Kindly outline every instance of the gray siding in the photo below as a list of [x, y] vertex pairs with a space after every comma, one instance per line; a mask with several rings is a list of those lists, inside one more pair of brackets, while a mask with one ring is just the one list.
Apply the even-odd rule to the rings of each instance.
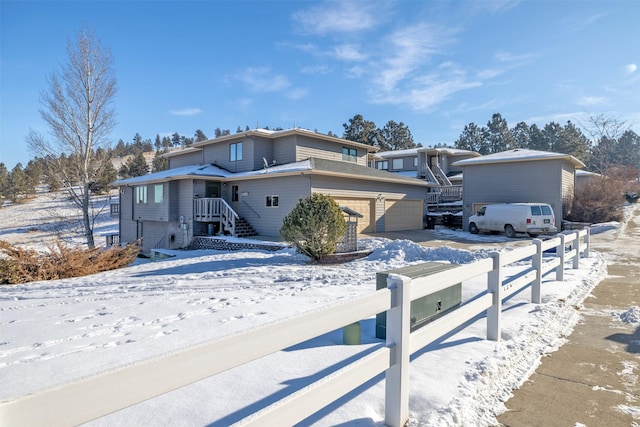
[[274, 154], [274, 145], [273, 141], [267, 138], [258, 137], [254, 137], [253, 150], [253, 170], [264, 169], [264, 161], [265, 159], [270, 166], [275, 159]]
[[[150, 184], [144, 185], [147, 189], [147, 203], [138, 203], [134, 202], [133, 207], [133, 218], [140, 220], [169, 221], [169, 185], [160, 183], [158, 184]], [[159, 203], [154, 200], [155, 194], [155, 185], [163, 185], [163, 198]], [[135, 198], [137, 186], [133, 186], [133, 194]]]
[[[245, 218], [261, 236], [278, 237], [284, 217], [293, 209], [300, 199], [310, 195], [310, 184], [308, 176], [294, 176], [290, 177], [275, 177], [271, 179], [263, 179], [246, 181], [228, 182], [227, 190], [233, 185], [238, 185], [239, 195], [239, 201], [234, 204], [239, 216]], [[266, 207], [266, 196], [274, 196], [278, 196], [279, 202], [279, 207]]]
[[554, 159], [546, 161], [517, 162], [498, 164], [481, 164], [464, 167], [463, 198], [463, 227], [467, 229], [469, 216], [473, 214], [473, 205], [479, 203], [503, 203], [538, 202], [550, 204], [554, 210], [556, 221], [556, 225], [560, 230], [563, 214], [563, 187], [561, 173], [564, 161]]
[[133, 242], [137, 239], [136, 228], [136, 222], [133, 218], [133, 187], [120, 187], [120, 231], [119, 229], [121, 243], [124, 244]]
[[[418, 158], [415, 156], [402, 156], [404, 157], [399, 157], [384, 159], [389, 161], [389, 171], [392, 172], [413, 171], [417, 171], [417, 166], [414, 166], [414, 159]], [[399, 158], [403, 159], [403, 168], [393, 168], [393, 160]]]
[[[343, 147], [354, 148], [354, 147], [328, 141], [318, 140], [305, 136], [298, 136], [297, 141], [297, 146], [296, 161], [304, 160], [313, 157], [339, 161], [343, 161], [342, 153]], [[356, 148], [356, 164], [363, 166], [367, 166], [367, 154], [365, 150], [361, 148]]]
[[[203, 155], [204, 163], [209, 164], [214, 164], [231, 172], [241, 172], [253, 170], [254, 160], [254, 156], [253, 152], [254, 144], [251, 139], [245, 139], [239, 137], [236, 139], [210, 144], [203, 147], [204, 153]], [[230, 145], [242, 142], [242, 160], [238, 161], [230, 161]]]
[[569, 213], [573, 202], [575, 185], [575, 170], [574, 166], [567, 162], [563, 162], [561, 174], [562, 186], [562, 196], [565, 213], [564, 217]]
[[194, 165], [203, 164], [203, 152], [199, 151], [197, 152], [193, 152], [187, 153], [180, 155], [169, 157], [169, 169], [174, 169], [180, 167]]
[[296, 139], [297, 139], [295, 135], [292, 135], [280, 138], [279, 138], [273, 142], [273, 158], [277, 164], [283, 164], [292, 163], [297, 161], [296, 152]]

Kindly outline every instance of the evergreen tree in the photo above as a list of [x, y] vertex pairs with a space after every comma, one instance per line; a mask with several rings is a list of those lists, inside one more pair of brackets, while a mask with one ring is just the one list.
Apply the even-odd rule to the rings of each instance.
[[198, 142], [205, 141], [208, 139], [207, 137], [202, 130], [198, 129], [195, 131], [194, 138], [194, 142]]
[[5, 199], [9, 197], [9, 173], [4, 163], [0, 162], [0, 208], [2, 208]]
[[364, 120], [362, 115], [357, 114], [353, 118], [349, 119], [349, 124], [343, 123], [344, 130], [343, 139], [362, 143], [384, 149], [380, 144], [382, 139], [379, 131], [374, 122]]
[[572, 155], [585, 163], [588, 163], [588, 157], [590, 153], [590, 143], [587, 137], [583, 134], [581, 130], [574, 125], [571, 121], [567, 121], [567, 124], [562, 128], [560, 140], [558, 141], [558, 145], [552, 150], [559, 153]]
[[128, 173], [130, 177], [142, 176], [147, 174], [149, 172], [149, 168], [145, 157], [143, 153], [139, 153], [139, 154], [131, 158], [127, 161], [128, 169]]
[[511, 133], [515, 148], [521, 148], [526, 149], [530, 147], [531, 133], [528, 125], [524, 122], [519, 122], [515, 127], [511, 129]]
[[13, 202], [17, 202], [23, 197], [25, 197], [29, 194], [33, 194], [35, 193], [33, 185], [31, 183], [29, 178], [22, 168], [22, 164], [18, 163], [11, 171], [9, 174], [8, 197]]
[[640, 170], [640, 136], [631, 130], [626, 130], [618, 140], [617, 151], [617, 155], [616, 156], [620, 164], [633, 167]]
[[384, 145], [384, 150], [399, 150], [413, 148], [415, 147], [413, 137], [408, 127], [403, 122], [397, 123], [391, 120], [387, 122], [383, 129], [379, 132]]
[[177, 133], [172, 134], [171, 138], [171, 142], [174, 147], [177, 147], [181, 145], [181, 138], [180, 134], [176, 132]]
[[460, 149], [478, 152], [480, 154], [484, 155], [489, 154], [489, 148], [484, 138], [484, 130], [473, 123], [465, 126], [461, 135], [454, 143], [456, 149]]
[[487, 124], [487, 128], [484, 129], [484, 137], [488, 143], [490, 153], [497, 153], [515, 148], [515, 142], [509, 129], [506, 121], [499, 113], [495, 113]]
[[160, 151], [163, 147], [161, 138], [160, 137], [157, 133], [154, 144], [155, 148], [156, 151]]
[[542, 133], [546, 141], [546, 145], [549, 147], [549, 151], [554, 152], [558, 152], [562, 148], [562, 144], [563, 132], [562, 128], [559, 124], [552, 121], [552, 122], [546, 124], [542, 131]]
[[299, 253], [305, 254], [314, 260], [318, 260], [324, 256], [335, 252], [338, 242], [343, 238], [347, 227], [344, 216], [337, 203], [330, 196], [314, 193], [309, 197], [300, 200], [296, 206], [284, 219], [280, 233], [283, 239], [293, 244]]
[[114, 151], [116, 156], [121, 157], [127, 156], [128, 152], [127, 147], [122, 139], [119, 139], [118, 143], [117, 143]]
[[532, 124], [529, 129], [529, 149], [533, 150], [544, 151], [551, 151], [547, 140], [542, 130], [535, 124]]
[[163, 152], [157, 150], [152, 163], [152, 171], [153, 173], [161, 171], [166, 170], [168, 169], [169, 163], [168, 159], [166, 157], [162, 157]]

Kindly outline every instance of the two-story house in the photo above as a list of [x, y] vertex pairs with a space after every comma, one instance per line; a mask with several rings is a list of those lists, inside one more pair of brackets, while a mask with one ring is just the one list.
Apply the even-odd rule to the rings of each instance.
[[143, 249], [187, 247], [193, 236], [222, 233], [240, 236], [240, 227], [249, 226], [262, 236], [277, 238], [284, 218], [300, 200], [316, 193], [331, 195], [341, 206], [347, 207], [362, 215], [358, 222], [358, 232], [376, 232], [406, 230], [423, 228], [424, 202], [430, 184], [423, 180], [368, 167], [368, 158], [376, 149], [371, 146], [303, 129], [296, 128], [280, 131], [257, 129], [195, 143], [188, 148], [168, 153], [169, 170], [114, 182], [120, 190], [120, 206], [119, 221], [120, 241], [124, 243], [142, 239]]

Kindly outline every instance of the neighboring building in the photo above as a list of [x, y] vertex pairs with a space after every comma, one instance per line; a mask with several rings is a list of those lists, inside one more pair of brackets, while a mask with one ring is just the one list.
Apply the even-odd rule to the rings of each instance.
[[410, 149], [380, 152], [371, 155], [370, 167], [421, 179], [431, 184], [427, 201], [429, 203], [437, 204], [443, 202], [457, 201], [462, 199], [462, 168], [454, 166], [455, 162], [480, 156], [480, 154], [471, 151], [452, 148], [430, 148], [418, 147]]
[[421, 180], [367, 167], [368, 156], [377, 149], [367, 145], [296, 128], [282, 131], [252, 130], [196, 143], [188, 148], [169, 153], [169, 170], [117, 181], [114, 185], [120, 188], [120, 242], [127, 243], [142, 238], [143, 249], [187, 247], [194, 236], [224, 232], [238, 236], [254, 234], [241, 231], [247, 227], [264, 237], [277, 237], [284, 218], [300, 200], [316, 192], [332, 196], [339, 204], [361, 214], [358, 223], [358, 232], [375, 232], [423, 229], [424, 202], [429, 184]]
[[586, 185], [590, 182], [593, 182], [603, 177], [603, 175], [596, 173], [583, 170], [576, 170], [576, 189]]
[[468, 218], [481, 206], [493, 203], [538, 202], [550, 204], [554, 210], [556, 225], [560, 231], [563, 217], [568, 214], [567, 210], [572, 204], [575, 185], [576, 168], [581, 168], [585, 166], [581, 161], [570, 155], [523, 149], [517, 149], [456, 162], [452, 166], [462, 168], [464, 176], [463, 185], [463, 224], [465, 231], [468, 226]]

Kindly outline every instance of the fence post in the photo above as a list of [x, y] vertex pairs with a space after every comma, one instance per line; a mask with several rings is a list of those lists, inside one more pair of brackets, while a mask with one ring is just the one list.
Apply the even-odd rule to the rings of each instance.
[[502, 256], [500, 252], [494, 252], [489, 255], [493, 258], [493, 270], [488, 273], [488, 292], [493, 294], [493, 304], [487, 311], [487, 340], [500, 341], [501, 335], [501, 327], [500, 323], [501, 319], [502, 303], [502, 271], [501, 260]]
[[387, 311], [386, 326], [386, 345], [391, 348], [391, 363], [385, 374], [385, 425], [392, 427], [403, 427], [409, 419], [409, 390], [408, 386], [410, 358], [410, 309], [411, 305], [410, 294], [411, 279], [402, 275], [390, 274], [387, 279], [387, 285], [392, 291], [392, 308]]
[[590, 256], [590, 227], [585, 227], [586, 232], [585, 239], [585, 244], [586, 246], [584, 252], [584, 256], [585, 258], [589, 258]]
[[532, 282], [531, 293], [531, 302], [537, 304], [541, 303], [541, 288], [542, 274], [541, 270], [543, 254], [542, 249], [542, 240], [538, 239], [534, 239], [533, 242], [536, 247], [536, 254], [533, 255], [532, 260], [532, 266], [536, 271], [536, 279]]
[[573, 259], [573, 269], [578, 269], [579, 267], [580, 253], [580, 232], [576, 230], [575, 235], [575, 239], [576, 253], [574, 258]]
[[565, 234], [559, 234], [560, 240], [561, 240], [560, 245], [556, 247], [556, 256], [560, 258], [560, 262], [556, 269], [556, 281], [564, 281], [564, 274], [565, 252]]

